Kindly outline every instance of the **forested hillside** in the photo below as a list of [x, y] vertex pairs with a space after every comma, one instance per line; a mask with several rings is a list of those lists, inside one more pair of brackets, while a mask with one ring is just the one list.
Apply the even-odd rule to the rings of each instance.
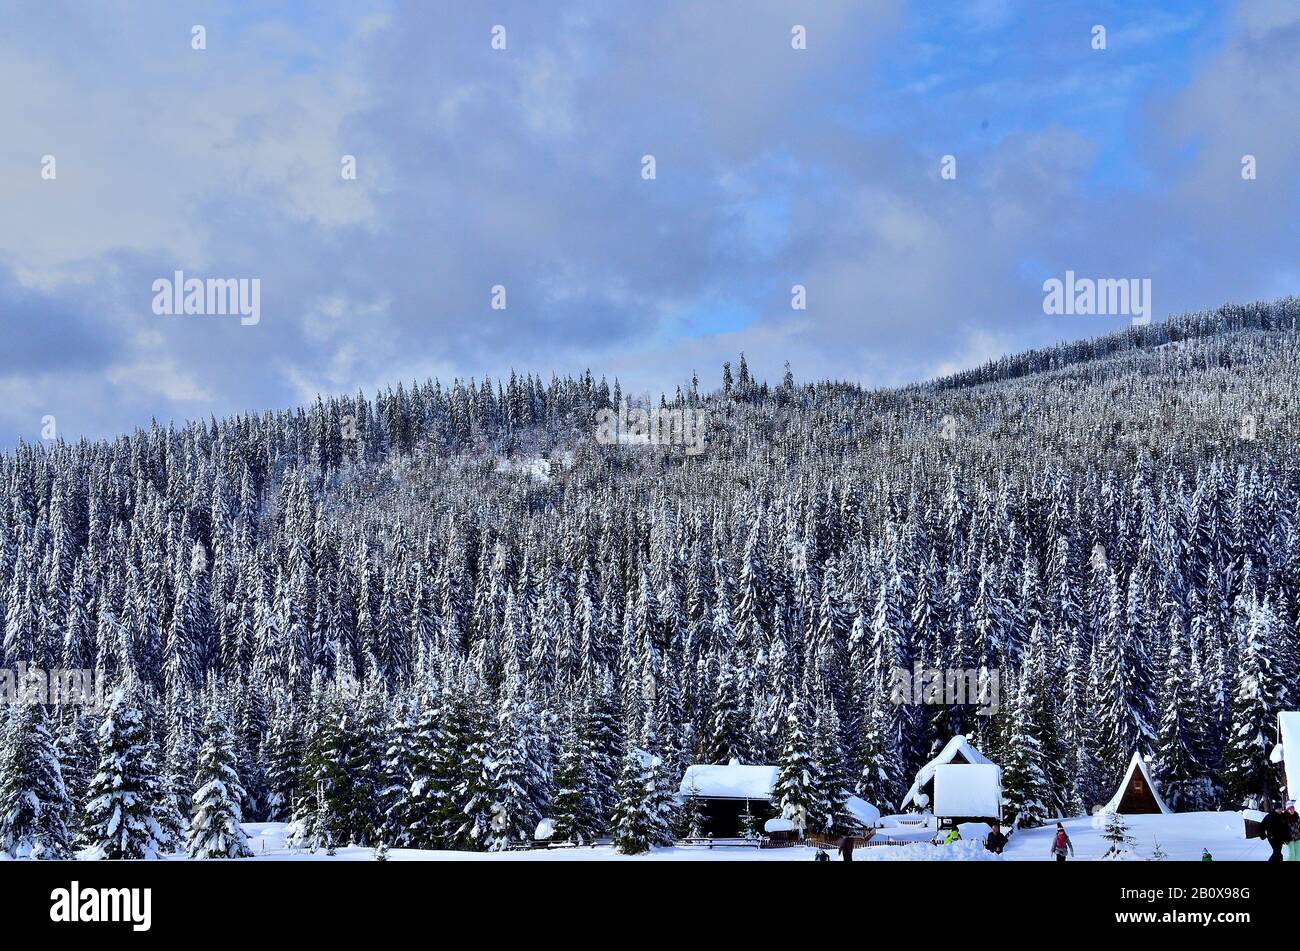
[[[486, 849], [527, 841], [544, 815], [566, 839], [614, 833], [627, 848], [662, 840], [678, 819], [670, 798], [688, 762], [763, 762], [782, 766], [781, 789], [822, 827], [841, 823], [840, 805], [851, 792], [889, 811], [936, 746], [961, 731], [1004, 769], [1008, 808], [1027, 826], [1108, 800], [1134, 750], [1150, 754], [1165, 798], [1176, 810], [1233, 807], [1276, 788], [1268, 753], [1277, 710], [1300, 703], [1300, 479], [1296, 465], [1300, 420], [1300, 299], [1184, 316], [1086, 343], [1021, 354], [938, 382], [874, 391], [841, 382], [755, 381], [741, 358], [712, 392], [698, 381], [664, 397], [663, 406], [701, 409], [708, 422], [706, 450], [597, 444], [595, 415], [624, 399], [618, 384], [598, 377], [402, 383], [380, 394], [321, 399], [308, 408], [141, 430], [111, 442], [25, 445], [0, 457], [0, 667], [97, 668], [119, 689], [112, 711], [11, 705], [0, 750], [0, 847], [57, 856], [90, 845], [104, 855], [144, 855], [184, 842], [196, 792], [218, 776], [246, 818], [296, 820], [304, 842]], [[890, 671], [915, 665], [942, 670], [997, 669], [1004, 698], [991, 718], [969, 706], [892, 703]], [[221, 804], [208, 802], [196, 817], [207, 849]], [[29, 793], [51, 807], [28, 815]]]

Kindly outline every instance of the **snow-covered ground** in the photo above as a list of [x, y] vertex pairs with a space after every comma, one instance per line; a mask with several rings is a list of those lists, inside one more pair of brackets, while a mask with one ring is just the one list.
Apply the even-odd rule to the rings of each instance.
[[[1130, 849], [1138, 859], [1150, 859], [1158, 844], [1170, 860], [1200, 860], [1202, 849], [1208, 848], [1214, 860], [1265, 860], [1270, 854], [1270, 849], [1262, 840], [1245, 838], [1242, 816], [1236, 812], [1198, 812], [1164, 815], [1124, 816], [1125, 822], [1134, 841]], [[1099, 859], [1111, 845], [1102, 838], [1105, 827], [1105, 816], [1064, 820], [1064, 826], [1072, 841], [1077, 859]], [[1007, 858], [1017, 860], [1051, 860], [1050, 849], [1056, 826], [1052, 823], [1041, 828], [1019, 831], [1012, 838], [1005, 852]]]
[[[1124, 817], [1134, 841], [1131, 856], [1137, 860], [1150, 860], [1158, 842], [1169, 860], [1199, 861], [1203, 847], [1209, 849], [1215, 861], [1259, 861], [1268, 858], [1270, 848], [1261, 841], [1244, 839], [1242, 818], [1235, 812], [1207, 812]], [[605, 860], [634, 861], [812, 861], [813, 849], [803, 847], [764, 850], [742, 847], [680, 847], [657, 849], [643, 856], [621, 856], [607, 846], [599, 847], [488, 853], [391, 849], [388, 854], [389, 861], [582, 861]], [[923, 841], [907, 845], [858, 848], [855, 861], [1053, 861], [1050, 852], [1054, 823], [1037, 829], [1022, 830], [1013, 835], [1002, 858], [986, 852], [979, 842], [967, 841], [939, 847]], [[340, 848], [334, 857], [286, 848], [284, 823], [245, 823], [257, 860], [308, 860], [349, 861], [374, 860], [372, 848]], [[1103, 817], [1066, 819], [1064, 824], [1075, 848], [1075, 860], [1098, 860], [1110, 845], [1102, 837], [1105, 826]]]

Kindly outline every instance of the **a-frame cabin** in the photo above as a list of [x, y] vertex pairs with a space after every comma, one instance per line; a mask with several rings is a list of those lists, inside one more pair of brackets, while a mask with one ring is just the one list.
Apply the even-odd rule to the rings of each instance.
[[1168, 814], [1172, 812], [1162, 799], [1141, 755], [1137, 751], [1133, 755], [1121, 785], [1103, 811], [1122, 814]]

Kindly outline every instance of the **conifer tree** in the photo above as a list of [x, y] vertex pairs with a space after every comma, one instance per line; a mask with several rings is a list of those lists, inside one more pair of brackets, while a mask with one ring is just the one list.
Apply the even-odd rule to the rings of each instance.
[[583, 844], [592, 841], [601, 833], [596, 770], [592, 755], [590, 715], [579, 703], [573, 702], [567, 712], [559, 742], [559, 750], [555, 775], [556, 792], [551, 813], [554, 820], [554, 840]]
[[541, 816], [536, 809], [532, 789], [537, 781], [530, 753], [528, 727], [530, 713], [528, 705], [508, 696], [503, 701], [496, 729], [491, 741], [491, 754], [487, 769], [487, 780], [492, 801], [490, 829], [486, 839], [486, 848], [491, 851], [499, 851], [530, 842]]
[[124, 687], [115, 691], [98, 733], [98, 763], [96, 775], [89, 784], [85, 809], [84, 836], [96, 855], [106, 859], [150, 859], [159, 857], [166, 848], [168, 837], [159, 821], [165, 809], [164, 797], [166, 793], [157, 761], [156, 747], [146, 728], [132, 688]]
[[1101, 838], [1110, 844], [1101, 858], [1105, 859], [1121, 859], [1128, 853], [1135, 842], [1122, 815], [1117, 812], [1112, 812], [1107, 815], [1105, 828]]
[[36, 704], [21, 703], [10, 706], [7, 726], [0, 731], [0, 850], [12, 858], [63, 860], [71, 857], [72, 841], [68, 829], [72, 806], [63, 778], [56, 744], [50, 733], [42, 707]]
[[810, 832], [824, 830], [833, 815], [832, 804], [823, 796], [820, 771], [813, 754], [813, 747], [801, 702], [793, 701], [787, 706], [782, 749], [778, 764], [779, 770], [772, 794], [773, 803], [779, 810], [782, 817], [795, 820]]
[[1194, 681], [1190, 680], [1180, 621], [1176, 616], [1172, 620], [1165, 664], [1165, 677], [1162, 695], [1162, 710], [1155, 773], [1164, 801], [1175, 811], [1208, 808], [1211, 803], [1211, 781], [1205, 766], [1200, 760], [1200, 752], [1203, 746], [1201, 721]]
[[616, 789], [617, 802], [613, 817], [613, 841], [615, 849], [623, 854], [632, 855], [647, 852], [653, 847], [670, 844], [672, 839], [653, 756], [630, 747], [624, 758], [620, 776]]
[[248, 846], [247, 837], [241, 825], [244, 790], [239, 781], [235, 743], [219, 707], [213, 704], [204, 727], [205, 738], [199, 753], [194, 783], [194, 811], [188, 838], [188, 855], [196, 859], [218, 859], [251, 857], [252, 853]]
[[1276, 620], [1270, 605], [1253, 601], [1248, 606], [1243, 642], [1238, 652], [1235, 692], [1232, 703], [1232, 723], [1227, 742], [1223, 778], [1228, 804], [1241, 806], [1252, 800], [1272, 801], [1277, 795], [1276, 770], [1268, 759], [1272, 745], [1269, 732], [1272, 724], [1276, 723], [1281, 689], [1276, 640]]

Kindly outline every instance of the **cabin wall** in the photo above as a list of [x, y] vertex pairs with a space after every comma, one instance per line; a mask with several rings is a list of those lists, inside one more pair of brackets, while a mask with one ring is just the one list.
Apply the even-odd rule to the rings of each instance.
[[715, 799], [700, 797], [703, 832], [707, 835], [711, 835], [716, 838], [731, 838], [740, 836], [742, 826], [741, 817], [745, 814], [747, 802], [749, 811], [754, 819], [754, 829], [758, 834], [762, 834], [764, 821], [778, 815], [776, 810], [768, 800], [747, 800]]

